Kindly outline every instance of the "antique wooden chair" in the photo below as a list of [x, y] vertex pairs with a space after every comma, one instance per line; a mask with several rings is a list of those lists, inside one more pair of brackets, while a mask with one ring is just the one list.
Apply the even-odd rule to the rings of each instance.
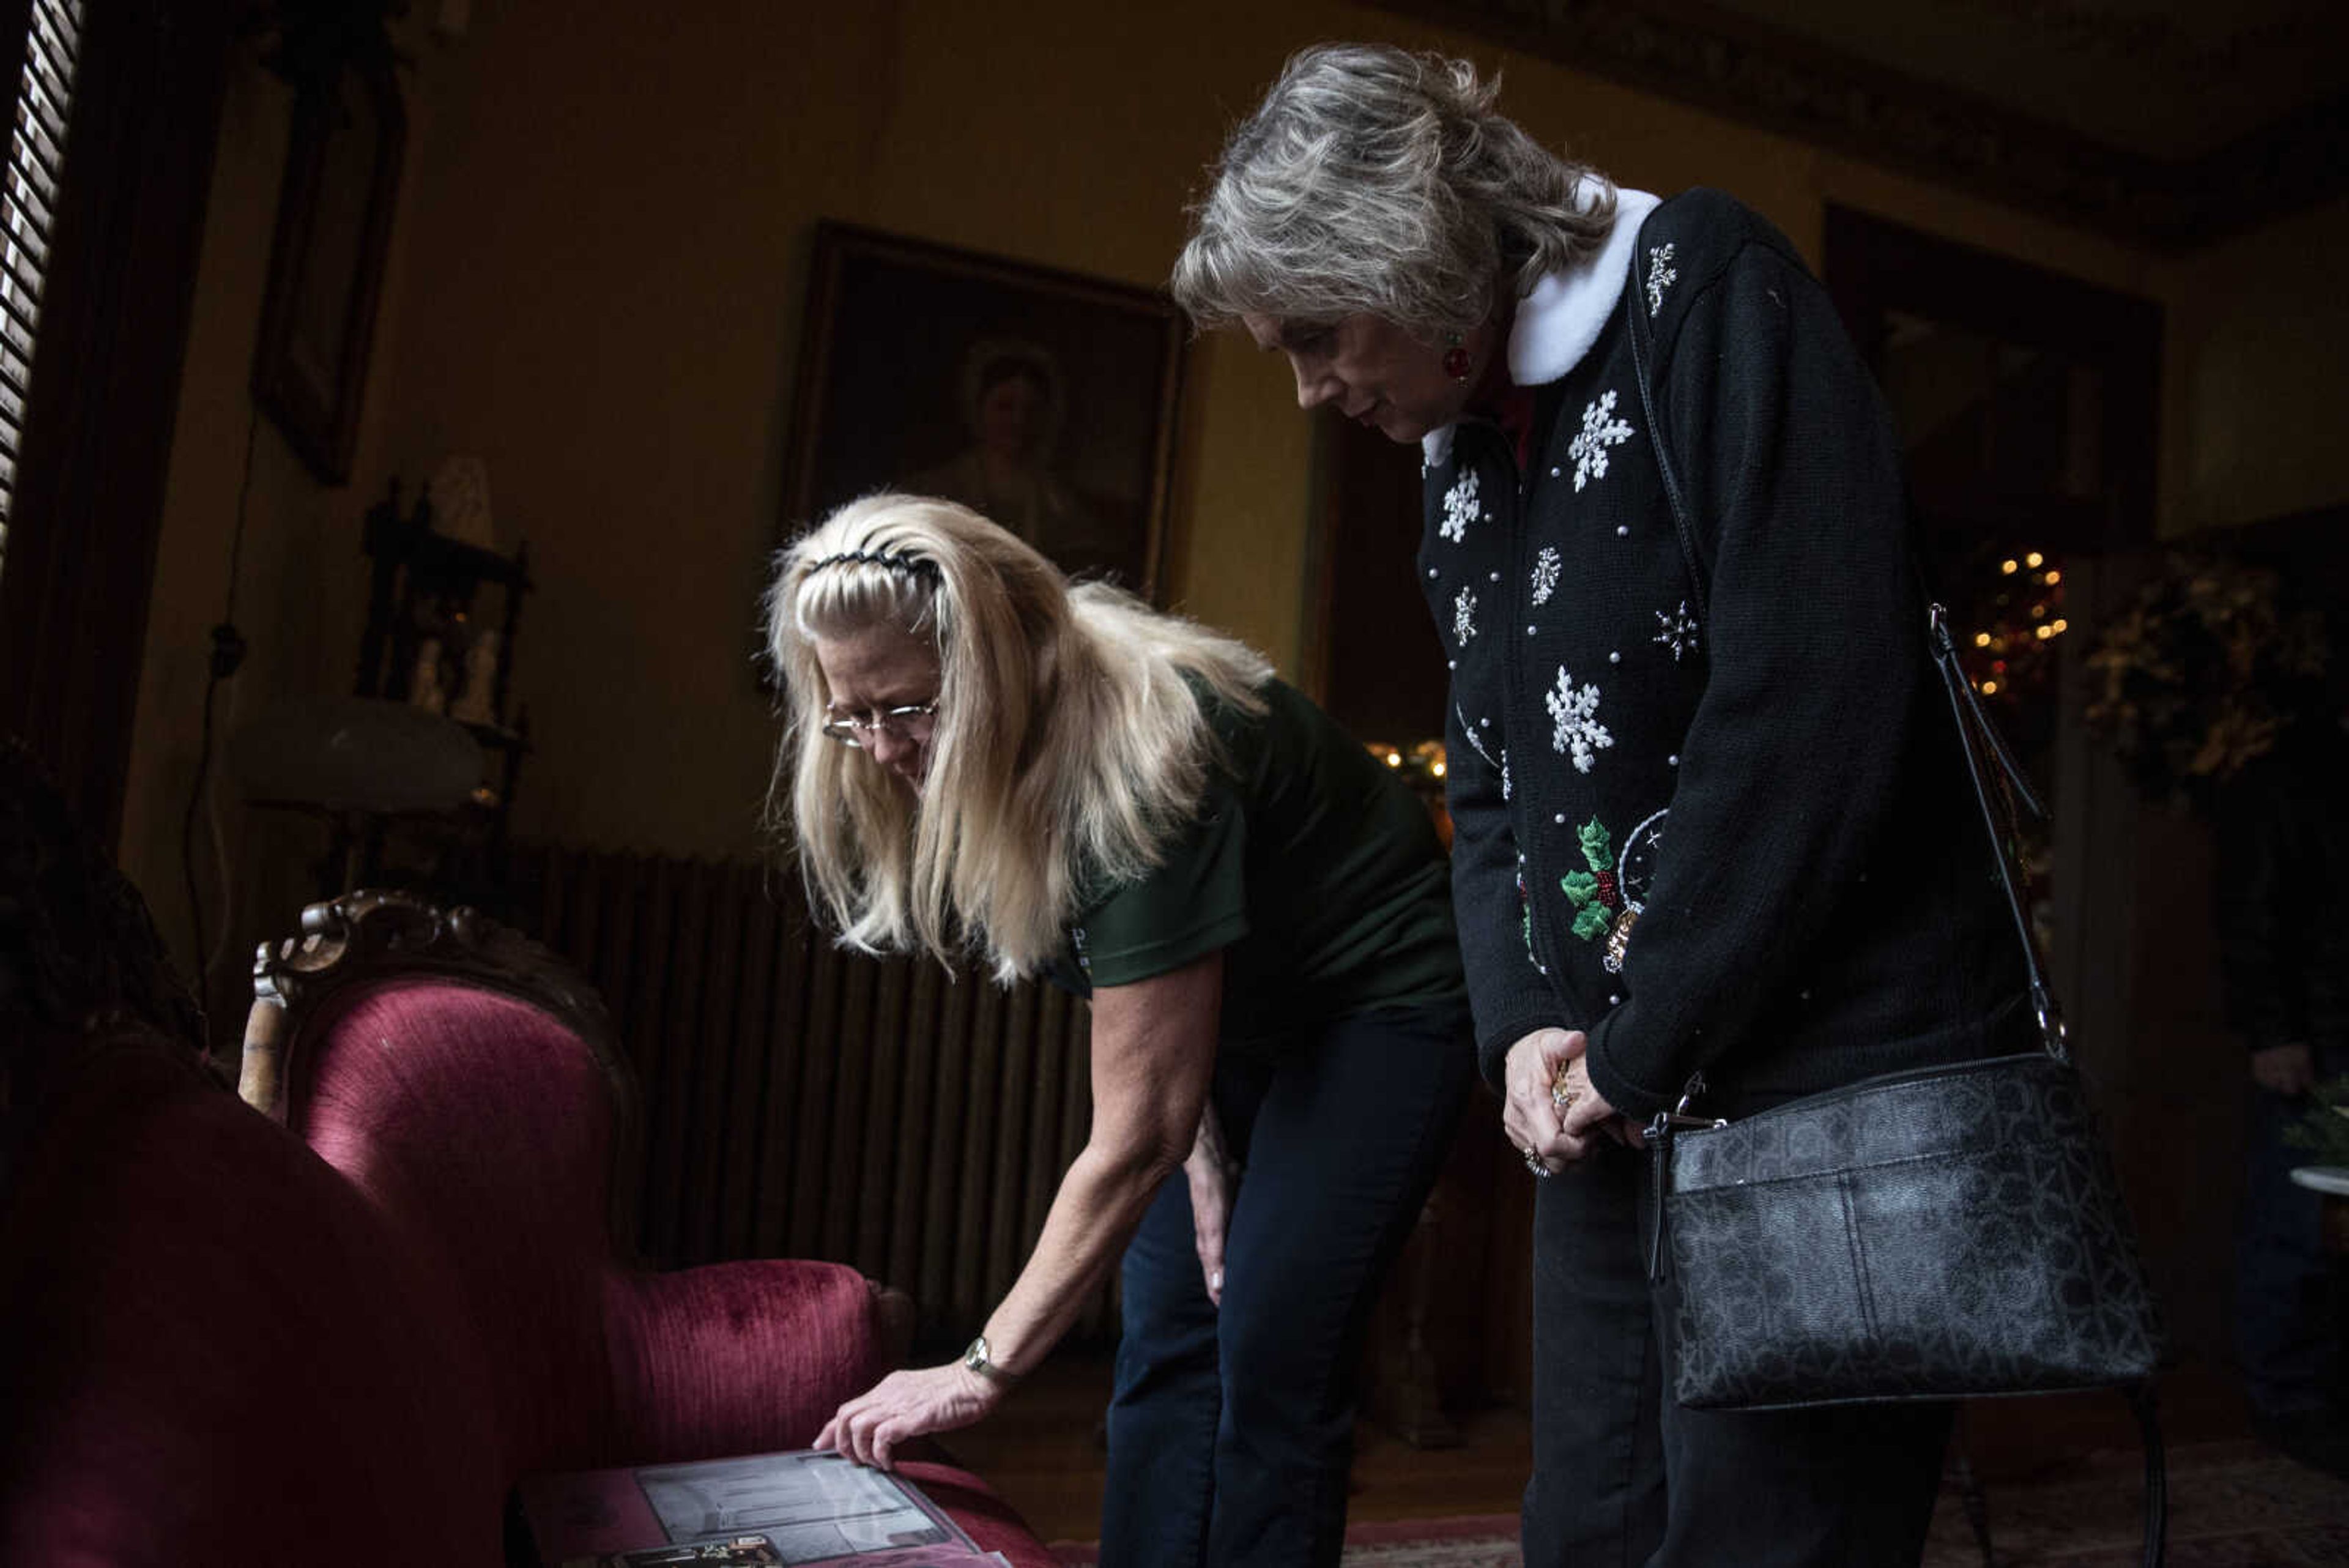
[[[119, 1564], [344, 1561], [496, 1564], [505, 1559], [509, 1490], [524, 1475], [805, 1447], [835, 1406], [892, 1364], [907, 1327], [903, 1304], [847, 1267], [804, 1261], [734, 1262], [662, 1274], [641, 1270], [612, 1239], [613, 1173], [629, 1138], [631, 1089], [595, 996], [545, 953], [487, 921], [397, 895], [357, 894], [305, 910], [303, 938], [263, 950], [237, 1103], [187, 1044], [132, 1022], [67, 1041], [71, 1066], [45, 1075], [37, 1127], [0, 1181], [0, 1562]], [[906, 1469], [982, 1546], [1035, 1568], [1053, 1561], [1011, 1511], [967, 1473], [920, 1464]]]

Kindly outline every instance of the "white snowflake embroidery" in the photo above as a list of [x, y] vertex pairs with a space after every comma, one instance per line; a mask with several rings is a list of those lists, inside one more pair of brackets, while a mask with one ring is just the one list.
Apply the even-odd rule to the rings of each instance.
[[1493, 765], [1494, 760], [1479, 740], [1477, 732], [1478, 727], [1468, 720], [1464, 711], [1455, 705], [1455, 714], [1459, 719], [1462, 733], [1471, 748], [1489, 765]]
[[1531, 602], [1537, 607], [1546, 604], [1555, 591], [1560, 577], [1562, 562], [1558, 552], [1554, 546], [1545, 546], [1537, 556], [1531, 574]]
[[1675, 612], [1654, 611], [1661, 628], [1651, 640], [1658, 645], [1669, 647], [1677, 663], [1685, 651], [1697, 646], [1699, 626], [1683, 599]]
[[1607, 728], [1598, 722], [1595, 716], [1602, 695], [1596, 682], [1577, 687], [1566, 669], [1559, 667], [1555, 689], [1545, 695], [1545, 705], [1554, 722], [1553, 749], [1569, 757], [1577, 772], [1590, 773], [1598, 750], [1611, 747], [1614, 740]]
[[1579, 493], [1590, 478], [1603, 476], [1608, 471], [1608, 448], [1629, 440], [1634, 432], [1630, 423], [1612, 418], [1618, 394], [1610, 389], [1587, 408], [1582, 417], [1582, 428], [1568, 450], [1576, 462], [1574, 487]]
[[1466, 528], [1470, 523], [1483, 520], [1479, 507], [1477, 472], [1472, 469], [1462, 472], [1446, 493], [1444, 501], [1445, 515], [1439, 527], [1440, 536], [1456, 543], [1464, 541]]
[[1475, 596], [1471, 588], [1462, 587], [1455, 600], [1453, 630], [1455, 641], [1463, 647], [1475, 636], [1476, 629], [1474, 619], [1476, 605]]
[[1505, 747], [1502, 751], [1500, 759], [1502, 796], [1505, 802], [1510, 799], [1512, 792], [1512, 784], [1508, 762], [1507, 751]]
[[1649, 252], [1650, 265], [1645, 287], [1651, 318], [1660, 310], [1664, 292], [1677, 280], [1677, 271], [1672, 265], [1675, 249], [1674, 244], [1668, 243], [1662, 246], [1651, 248]]

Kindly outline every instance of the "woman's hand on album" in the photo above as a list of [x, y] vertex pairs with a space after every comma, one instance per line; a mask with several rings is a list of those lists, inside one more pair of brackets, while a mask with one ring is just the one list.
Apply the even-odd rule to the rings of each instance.
[[1200, 1129], [1193, 1149], [1184, 1165], [1194, 1219], [1195, 1249], [1201, 1264], [1206, 1290], [1211, 1303], [1219, 1308], [1224, 1284], [1225, 1248], [1233, 1195], [1233, 1172], [1212, 1103], [1203, 1109]]
[[864, 1394], [842, 1405], [819, 1434], [812, 1447], [834, 1450], [860, 1464], [892, 1470], [895, 1448], [910, 1438], [972, 1425], [990, 1412], [1005, 1395], [1003, 1387], [957, 1362], [942, 1366], [894, 1372]]

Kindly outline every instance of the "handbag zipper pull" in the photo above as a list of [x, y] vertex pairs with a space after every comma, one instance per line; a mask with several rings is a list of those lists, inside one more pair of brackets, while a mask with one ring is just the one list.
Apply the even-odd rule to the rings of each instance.
[[1707, 1085], [1701, 1070], [1689, 1076], [1682, 1095], [1671, 1114], [1677, 1116], [1686, 1117], [1690, 1116], [1692, 1104], [1705, 1090]]
[[1662, 1276], [1664, 1207], [1670, 1176], [1670, 1147], [1675, 1129], [1682, 1127], [1716, 1127], [1727, 1125], [1723, 1121], [1710, 1121], [1691, 1114], [1690, 1106], [1706, 1087], [1702, 1071], [1691, 1075], [1676, 1105], [1671, 1110], [1657, 1112], [1644, 1131], [1651, 1164], [1651, 1196], [1648, 1234], [1650, 1283], [1656, 1283]]
[[1645, 1139], [1651, 1161], [1650, 1201], [1647, 1230], [1648, 1277], [1651, 1286], [1662, 1279], [1664, 1200], [1670, 1176], [1670, 1146], [1673, 1132], [1672, 1113], [1660, 1111], [1646, 1127]]
[[2051, 989], [2043, 979], [2033, 976], [2030, 985], [2030, 991], [2044, 1048], [2058, 1063], [2069, 1065], [2068, 1031]]

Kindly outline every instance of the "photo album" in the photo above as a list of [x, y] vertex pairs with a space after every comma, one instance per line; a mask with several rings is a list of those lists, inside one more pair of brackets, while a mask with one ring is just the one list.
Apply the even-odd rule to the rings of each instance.
[[1006, 1563], [999, 1553], [984, 1552], [916, 1487], [901, 1477], [863, 1467], [832, 1450], [795, 1450], [712, 1460], [525, 1478], [517, 1490], [521, 1513], [541, 1568], [765, 1568], [769, 1565], [855, 1563], [860, 1568], [948, 1568]]

